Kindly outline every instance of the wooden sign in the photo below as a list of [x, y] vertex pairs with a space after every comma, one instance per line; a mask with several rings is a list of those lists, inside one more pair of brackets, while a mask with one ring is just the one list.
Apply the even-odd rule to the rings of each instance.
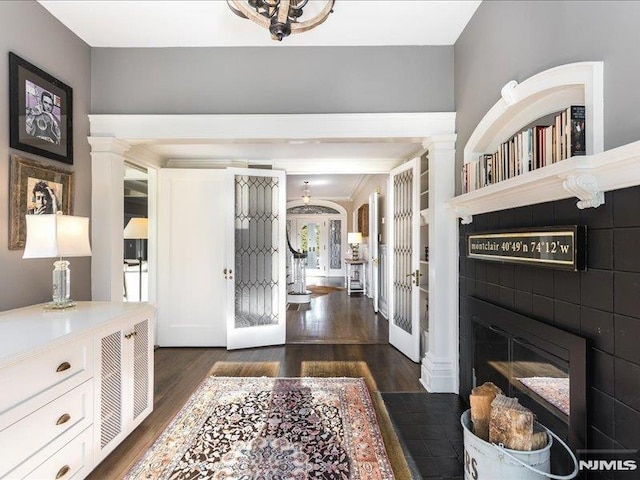
[[586, 269], [586, 226], [576, 226], [563, 227], [546, 227], [471, 234], [467, 234], [467, 257], [472, 258], [509, 263], [515, 263], [558, 268], [577, 271]]

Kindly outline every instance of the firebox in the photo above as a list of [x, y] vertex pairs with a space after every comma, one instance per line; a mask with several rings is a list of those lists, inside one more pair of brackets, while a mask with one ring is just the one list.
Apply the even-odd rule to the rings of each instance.
[[[517, 397], [521, 404], [533, 411], [538, 421], [566, 440], [573, 450], [586, 448], [587, 434], [586, 402], [587, 386], [586, 370], [587, 366], [587, 341], [582, 337], [531, 318], [473, 297], [467, 297], [469, 311], [474, 312], [472, 317], [473, 361], [473, 387], [489, 381], [500, 387], [506, 396]], [[563, 469], [561, 460], [558, 468]]]

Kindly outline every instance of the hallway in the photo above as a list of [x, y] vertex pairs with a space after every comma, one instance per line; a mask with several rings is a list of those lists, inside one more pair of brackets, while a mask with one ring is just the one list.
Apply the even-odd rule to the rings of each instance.
[[310, 305], [301, 305], [299, 310], [287, 310], [287, 329], [286, 344], [389, 344], [388, 321], [379, 313], [374, 313], [372, 304], [372, 300], [361, 294], [353, 294], [349, 297], [344, 289], [343, 277], [308, 277], [308, 286], [312, 287], [316, 285], [332, 287], [337, 289], [326, 294], [313, 294]]

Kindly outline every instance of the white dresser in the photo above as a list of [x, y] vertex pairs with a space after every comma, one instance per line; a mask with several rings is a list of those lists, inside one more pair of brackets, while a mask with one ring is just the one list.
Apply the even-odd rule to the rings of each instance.
[[156, 310], [146, 304], [99, 302], [78, 302], [77, 308], [61, 311], [46, 311], [39, 305], [0, 313], [0, 479], [82, 479], [153, 410], [153, 333]]

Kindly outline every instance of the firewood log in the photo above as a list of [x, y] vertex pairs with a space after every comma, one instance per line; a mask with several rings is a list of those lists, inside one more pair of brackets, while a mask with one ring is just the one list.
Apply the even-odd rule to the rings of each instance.
[[471, 417], [473, 425], [473, 431], [475, 435], [488, 442], [489, 436], [489, 423], [491, 415], [491, 404], [497, 395], [502, 393], [501, 389], [491, 382], [485, 382], [484, 384], [477, 387], [472, 390], [470, 395]]
[[491, 408], [491, 416], [489, 428], [489, 441], [493, 443], [500, 444], [509, 449], [525, 451], [530, 451], [532, 447], [532, 442], [534, 415], [530, 410], [520, 405], [517, 398], [510, 398], [499, 394], [492, 403]]
[[548, 442], [547, 431], [537, 432], [533, 433], [532, 438], [532, 443], [531, 450], [536, 450], [544, 448], [547, 446]]

